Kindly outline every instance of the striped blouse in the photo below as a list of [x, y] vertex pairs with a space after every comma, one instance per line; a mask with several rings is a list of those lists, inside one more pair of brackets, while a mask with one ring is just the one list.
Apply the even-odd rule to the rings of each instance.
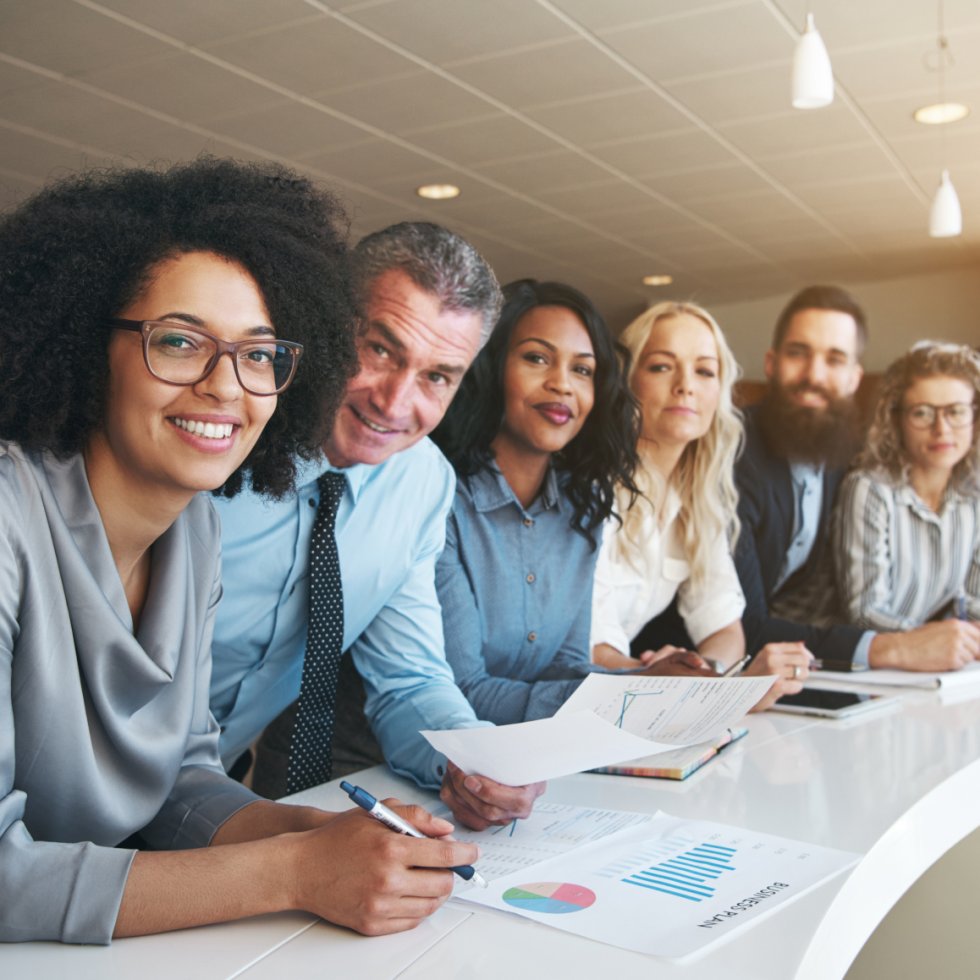
[[847, 621], [862, 627], [881, 630], [906, 630], [953, 611], [958, 597], [964, 598], [966, 615], [972, 620], [980, 620], [980, 496], [965, 494], [948, 487], [937, 514], [925, 505], [908, 483], [895, 484], [882, 473], [855, 471], [847, 476], [840, 487], [833, 524], [834, 551], [843, 613]]

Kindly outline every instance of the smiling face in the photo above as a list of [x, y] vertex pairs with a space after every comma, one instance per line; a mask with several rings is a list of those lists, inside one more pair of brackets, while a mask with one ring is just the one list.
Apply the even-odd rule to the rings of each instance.
[[[141, 334], [114, 329], [108, 345], [108, 386], [103, 427], [93, 436], [85, 454], [91, 482], [105, 482], [126, 492], [170, 495], [180, 507], [198, 491], [220, 487], [248, 456], [276, 407], [277, 397], [248, 395], [240, 386], [230, 357], [221, 357], [212, 373], [195, 385], [175, 386], [152, 377], [144, 363]], [[119, 313], [119, 317], [135, 320], [161, 320], [201, 327], [226, 342], [275, 336], [259, 286], [242, 267], [210, 252], [192, 252], [162, 261], [151, 271], [142, 293]]]
[[771, 384], [779, 388], [784, 398], [792, 404], [819, 412], [828, 408], [835, 400], [850, 398], [858, 388], [863, 372], [858, 360], [858, 328], [853, 316], [842, 311], [821, 309], [804, 309], [793, 315], [778, 349], [768, 351], [765, 357], [765, 373]]
[[699, 318], [687, 313], [679, 313], [657, 319], [632, 372], [631, 387], [642, 407], [642, 440], [663, 448], [681, 449], [707, 432], [713, 420], [720, 396], [720, 365], [717, 346], [711, 329]]
[[482, 320], [479, 312], [443, 310], [439, 297], [418, 287], [403, 271], [390, 269], [373, 282], [366, 308], [366, 322], [358, 340], [359, 372], [349, 383], [324, 451], [333, 465], [342, 468], [358, 463], [377, 464], [417, 443], [439, 424], [458, 388], [461, 378], [478, 351]]
[[538, 306], [519, 318], [512, 332], [504, 365], [504, 418], [500, 430], [491, 445], [498, 458], [520, 456], [545, 457], [566, 447], [580, 432], [593, 406], [596, 362], [592, 343], [585, 325], [572, 310], [559, 306]]
[[945, 406], [960, 403], [971, 405], [974, 400], [973, 386], [963, 379], [941, 375], [917, 378], [905, 391], [902, 399], [901, 434], [905, 454], [913, 471], [951, 473], [953, 469], [968, 453], [972, 443], [974, 423], [958, 428], [952, 427], [941, 410], [936, 412], [933, 424], [927, 428], [918, 428], [912, 425], [908, 410], [918, 405]]

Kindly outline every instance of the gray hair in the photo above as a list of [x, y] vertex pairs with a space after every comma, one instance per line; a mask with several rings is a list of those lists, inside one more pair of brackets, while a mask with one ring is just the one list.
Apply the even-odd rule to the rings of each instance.
[[486, 261], [473, 246], [456, 233], [431, 222], [402, 222], [365, 236], [357, 245], [353, 253], [355, 273], [362, 296], [378, 276], [393, 269], [401, 270], [420, 288], [435, 295], [444, 309], [456, 312], [473, 311], [482, 317], [480, 348], [485, 344], [497, 320], [503, 300], [497, 279]]

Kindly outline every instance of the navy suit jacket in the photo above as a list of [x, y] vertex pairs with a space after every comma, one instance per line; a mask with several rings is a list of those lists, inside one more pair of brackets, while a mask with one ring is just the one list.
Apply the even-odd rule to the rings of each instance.
[[[771, 455], [757, 427], [757, 407], [746, 411], [746, 443], [744, 452], [736, 464], [735, 476], [739, 494], [739, 513], [741, 528], [735, 556], [736, 566], [746, 601], [743, 623], [747, 652], [755, 653], [768, 642], [802, 640], [814, 655], [826, 661], [850, 662], [864, 631], [860, 628], [843, 625], [821, 628], [770, 616], [769, 606], [783, 562], [791, 544], [793, 533], [793, 491], [789, 462]], [[807, 562], [794, 576], [804, 578], [813, 572], [813, 567], [829, 532], [829, 519], [836, 492], [844, 470], [826, 468], [824, 474], [820, 522], [814, 547]]]

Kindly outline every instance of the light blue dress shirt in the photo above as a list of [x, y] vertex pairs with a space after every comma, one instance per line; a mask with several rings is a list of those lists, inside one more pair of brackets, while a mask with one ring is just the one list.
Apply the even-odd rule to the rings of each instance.
[[[337, 513], [336, 533], [344, 595], [344, 650], [349, 649], [366, 688], [366, 713], [391, 769], [428, 787], [440, 784], [445, 762], [418, 733], [421, 729], [449, 729], [479, 724], [455, 682], [444, 655], [442, 621], [434, 584], [435, 561], [443, 546], [446, 517], [456, 484], [450, 465], [427, 438], [376, 466], [356, 465], [344, 470], [348, 483]], [[215, 629], [210, 707], [222, 729], [221, 756], [228, 767], [279, 713], [299, 696], [307, 629], [309, 543], [318, 500], [317, 478], [330, 464], [324, 460], [300, 466], [296, 493], [274, 502], [246, 490], [231, 500], [215, 500], [222, 524], [222, 596]]]
[[437, 566], [437, 587], [443, 611], [447, 656], [459, 684], [481, 718], [500, 724], [550, 717], [593, 669], [589, 644], [593, 574], [598, 551], [568, 525], [573, 509], [551, 469], [541, 493], [526, 510], [498, 471], [484, 470], [459, 482], [447, 527], [446, 546]]

